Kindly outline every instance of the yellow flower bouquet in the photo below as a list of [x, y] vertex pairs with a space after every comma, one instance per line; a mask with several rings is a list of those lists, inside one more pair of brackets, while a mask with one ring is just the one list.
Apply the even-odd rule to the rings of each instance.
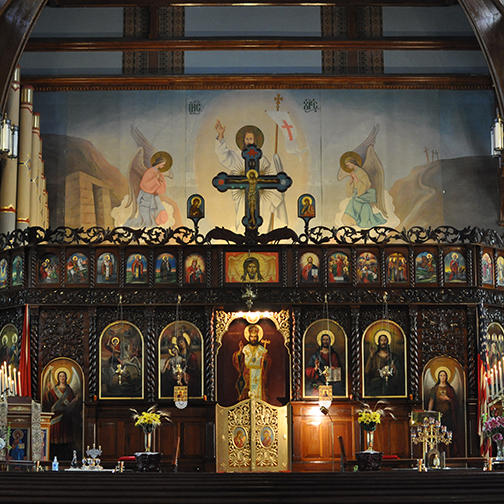
[[388, 407], [378, 407], [381, 405], [387, 404], [383, 401], [378, 401], [375, 406], [375, 409], [372, 409], [369, 404], [362, 403], [362, 408], [357, 411], [358, 418], [357, 419], [359, 424], [364, 431], [366, 431], [367, 451], [373, 451], [374, 437], [374, 432], [376, 429], [377, 425], [381, 423], [381, 418], [388, 414], [395, 419], [395, 417], [392, 412], [392, 408]]
[[171, 422], [169, 411], [158, 410], [158, 405], [153, 405], [146, 411], [139, 413], [134, 409], [129, 409], [132, 413], [132, 417], [135, 423], [134, 425], [142, 428], [145, 436], [145, 451], [150, 452], [152, 448], [152, 434], [156, 428], [160, 426], [163, 418], [169, 422]]

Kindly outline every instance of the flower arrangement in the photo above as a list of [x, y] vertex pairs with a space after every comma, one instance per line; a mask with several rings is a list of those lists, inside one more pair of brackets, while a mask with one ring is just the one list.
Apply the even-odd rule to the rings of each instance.
[[395, 417], [392, 412], [392, 407], [383, 407], [379, 408], [380, 405], [387, 404], [383, 401], [378, 401], [375, 406], [375, 409], [372, 409], [369, 404], [361, 403], [362, 407], [358, 412], [358, 422], [364, 430], [370, 431], [374, 431], [377, 425], [381, 423], [381, 418], [388, 414], [395, 419]]
[[140, 413], [134, 409], [129, 409], [132, 413], [132, 417], [137, 427], [141, 427], [144, 433], [145, 449], [146, 452], [152, 452], [152, 434], [158, 426], [160, 426], [163, 418], [170, 422], [171, 422], [169, 411], [158, 410], [158, 405], [153, 405], [145, 411]]
[[139, 413], [134, 409], [129, 409], [132, 413], [132, 417], [135, 423], [135, 426], [141, 427], [146, 432], [152, 431], [161, 425], [162, 417], [171, 422], [170, 415], [167, 411], [159, 410], [157, 405], [153, 405], [144, 412]]
[[504, 440], [504, 417], [498, 416], [494, 416], [496, 417], [491, 417], [484, 423], [483, 428], [483, 433], [488, 437], [497, 442], [500, 442]]

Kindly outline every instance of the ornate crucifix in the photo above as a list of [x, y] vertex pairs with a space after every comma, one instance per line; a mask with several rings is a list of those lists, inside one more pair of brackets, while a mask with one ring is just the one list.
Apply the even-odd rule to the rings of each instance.
[[292, 180], [286, 173], [280, 172], [274, 175], [264, 175], [260, 173], [260, 159], [262, 155], [261, 149], [253, 144], [245, 146], [241, 153], [245, 163], [245, 171], [243, 175], [229, 175], [224, 172], [220, 172], [217, 176], [213, 178], [212, 183], [220, 192], [224, 192], [230, 189], [239, 189], [245, 191], [245, 215], [242, 219], [242, 223], [247, 230], [257, 230], [261, 225], [263, 220], [260, 215], [259, 200], [259, 191], [267, 189], [274, 189], [284, 193], [291, 186]]

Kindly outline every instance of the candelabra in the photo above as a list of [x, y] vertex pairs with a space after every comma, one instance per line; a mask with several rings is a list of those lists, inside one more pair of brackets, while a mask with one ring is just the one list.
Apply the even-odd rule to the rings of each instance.
[[[440, 420], [432, 418], [425, 417], [422, 424], [411, 427], [411, 439], [413, 444], [417, 444], [422, 443], [423, 459], [426, 467], [439, 468], [442, 466], [439, 456], [439, 452], [437, 446], [441, 443], [446, 445], [452, 443], [452, 432], [447, 430], [446, 426], [441, 424]], [[433, 455], [432, 463], [429, 463], [429, 454]]]

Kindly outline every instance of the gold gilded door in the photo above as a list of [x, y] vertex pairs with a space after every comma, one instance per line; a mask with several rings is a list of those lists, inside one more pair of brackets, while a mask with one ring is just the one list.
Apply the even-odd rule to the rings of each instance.
[[290, 470], [290, 406], [276, 407], [260, 400], [248, 399], [229, 407], [216, 406], [216, 432], [217, 470], [221, 472], [243, 472], [286, 471]]

